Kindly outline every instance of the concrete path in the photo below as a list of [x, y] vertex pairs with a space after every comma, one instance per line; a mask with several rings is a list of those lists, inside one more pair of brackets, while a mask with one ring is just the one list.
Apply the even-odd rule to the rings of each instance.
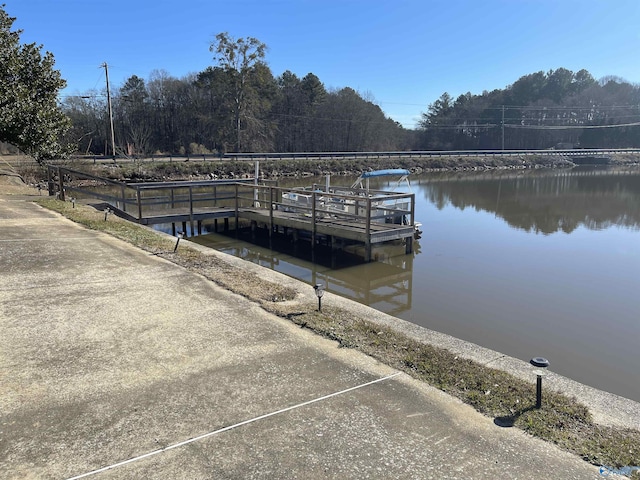
[[598, 468], [514, 429], [502, 428], [457, 400], [352, 350], [343, 349], [266, 312], [247, 300], [221, 289], [199, 276], [106, 235], [90, 231], [18, 197], [0, 196], [0, 478], [86, 478], [149, 479], [289, 479], [338, 478], [423, 479], [434, 478], [567, 479], [600, 478]]

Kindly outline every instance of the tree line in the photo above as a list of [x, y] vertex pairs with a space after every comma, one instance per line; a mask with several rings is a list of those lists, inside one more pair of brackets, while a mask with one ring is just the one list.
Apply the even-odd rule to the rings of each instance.
[[[39, 160], [64, 156], [74, 151], [87, 154], [141, 156], [152, 154], [209, 154], [233, 152], [376, 151], [495, 149], [544, 149], [556, 146], [602, 148], [640, 147], [640, 87], [613, 76], [596, 81], [586, 69], [575, 72], [562, 68], [525, 75], [508, 87], [476, 95], [469, 93], [454, 98], [446, 92], [426, 108], [416, 129], [406, 129], [385, 114], [372, 98], [351, 88], [328, 89], [313, 72], [301, 78], [289, 70], [275, 77], [265, 60], [267, 46], [254, 37], [236, 38], [221, 32], [210, 45], [213, 64], [202, 71], [177, 78], [162, 70], [154, 71], [146, 80], [134, 74], [110, 94], [111, 110], [104, 91], [92, 91], [59, 100], [58, 94], [65, 86], [51, 52], [41, 53], [42, 46], [20, 43], [20, 31], [11, 31], [14, 20], [0, 5], [0, 142], [7, 142]], [[112, 123], [116, 148], [110, 144]]]
[[422, 148], [435, 150], [520, 149], [575, 148], [617, 148], [640, 147], [640, 85], [633, 85], [620, 78], [607, 76], [597, 82], [588, 71], [583, 69], [575, 73], [563, 68], [546, 72], [541, 71], [521, 77], [514, 83], [506, 88], [476, 95], [465, 93], [454, 100], [447, 92], [428, 107], [419, 124], [420, 139], [419, 143]]
[[[328, 90], [314, 73], [309, 73], [301, 78], [287, 70], [276, 78], [264, 60], [266, 45], [252, 37], [235, 39], [226, 33], [219, 33], [210, 48], [216, 64], [200, 72], [177, 78], [163, 71], [154, 71], [146, 81], [135, 74], [112, 93], [113, 119], [118, 154], [143, 155], [158, 152], [185, 154], [264, 151], [268, 152], [393, 150], [410, 148], [405, 131], [398, 123], [385, 116], [380, 107], [351, 88]], [[90, 92], [86, 95], [67, 97], [62, 104], [62, 110], [71, 118], [73, 126], [69, 135], [79, 139], [79, 151], [91, 153], [107, 153], [110, 147], [106, 97], [99, 92]]]
[[[155, 71], [147, 81], [133, 75], [114, 94], [114, 122], [120, 153], [138, 155], [162, 152], [181, 154], [221, 153], [235, 151], [281, 152], [328, 151], [478, 150], [487, 149], [610, 148], [640, 147], [640, 87], [617, 77], [606, 77], [597, 82], [587, 70], [573, 72], [564, 68], [526, 75], [507, 87], [476, 95], [469, 92], [454, 99], [446, 92], [428, 107], [415, 130], [406, 129], [386, 115], [374, 101], [348, 87], [329, 91], [315, 74], [309, 73], [301, 78], [288, 70], [276, 78], [263, 60], [263, 45], [255, 39], [235, 39], [220, 33], [211, 49], [224, 51], [230, 58], [219, 59], [217, 65], [179, 79], [163, 71]], [[81, 140], [78, 150], [88, 153], [108, 153], [108, 126], [104, 96], [95, 91], [89, 98], [68, 97], [61, 108], [71, 118], [73, 135]]]

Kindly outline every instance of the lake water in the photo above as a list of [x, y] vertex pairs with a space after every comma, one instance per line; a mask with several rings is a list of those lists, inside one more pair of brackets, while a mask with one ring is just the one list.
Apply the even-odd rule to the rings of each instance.
[[[320, 281], [331, 291], [408, 321], [526, 360], [538, 355], [548, 358], [553, 371], [594, 387], [640, 401], [640, 170], [595, 168], [584, 168], [567, 171], [503, 171], [487, 173], [433, 174], [412, 177], [412, 188], [416, 196], [416, 219], [422, 223], [424, 233], [413, 255], [402, 255], [367, 264], [354, 264], [341, 259], [300, 258], [219, 235], [206, 235], [193, 239], [313, 284]], [[389, 251], [381, 250], [378, 258], [387, 258]], [[333, 178], [331, 183], [353, 180]]]

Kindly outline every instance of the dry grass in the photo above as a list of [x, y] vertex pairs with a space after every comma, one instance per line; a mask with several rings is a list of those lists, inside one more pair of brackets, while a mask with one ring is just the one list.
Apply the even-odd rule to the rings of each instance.
[[[596, 465], [605, 465], [615, 468], [640, 465], [640, 431], [601, 426], [594, 423], [587, 408], [575, 399], [558, 393], [546, 392], [542, 409], [534, 409], [535, 386], [506, 373], [457, 356], [448, 350], [424, 344], [392, 329], [376, 325], [345, 310], [324, 306], [322, 313], [317, 312], [315, 302], [282, 302], [296, 298], [296, 290], [262, 280], [258, 276], [225, 262], [217, 256], [205, 254], [197, 250], [182, 246], [174, 253], [175, 242], [147, 228], [111, 216], [106, 222], [103, 213], [82, 205], [72, 208], [71, 204], [46, 198], [37, 202], [89, 228], [106, 232], [145, 250], [161, 256], [206, 277], [225, 288], [259, 303], [267, 310], [337, 342], [340, 347], [356, 349], [465, 401], [500, 425], [518, 427], [532, 435], [554, 443]], [[631, 478], [640, 478], [640, 472], [634, 472]]]
[[37, 201], [40, 205], [60, 213], [71, 220], [90, 228], [108, 233], [137, 247], [167, 259], [188, 269], [202, 275], [221, 286], [233, 292], [258, 301], [274, 302], [293, 299], [296, 292], [289, 288], [263, 281], [253, 274], [238, 269], [212, 255], [205, 255], [195, 249], [182, 245], [174, 252], [176, 242], [171, 239], [152, 230], [119, 218], [110, 214], [105, 222], [105, 212], [98, 211], [91, 207], [79, 204], [74, 208], [70, 202], [63, 202], [47, 197]]
[[[503, 371], [491, 368], [458, 356], [447, 350], [420, 343], [392, 329], [379, 326], [339, 309], [324, 307], [321, 315], [311, 307], [287, 314], [274, 305], [272, 311], [289, 318], [294, 322], [319, 334], [337, 341], [341, 347], [354, 348], [409, 374], [464, 401], [502, 426], [515, 426], [532, 435], [554, 443], [593, 464], [615, 467], [640, 465], [640, 431], [600, 426], [594, 423], [587, 408], [575, 399], [555, 392], [545, 392], [542, 409], [535, 409], [535, 385], [519, 379]], [[637, 472], [633, 478], [640, 478]]]

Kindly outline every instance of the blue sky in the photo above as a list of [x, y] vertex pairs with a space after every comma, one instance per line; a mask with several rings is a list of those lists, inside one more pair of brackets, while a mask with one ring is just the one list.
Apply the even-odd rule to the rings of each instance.
[[13, 28], [23, 29], [22, 43], [36, 42], [55, 55], [56, 65], [69, 84], [62, 94], [78, 94], [105, 87], [102, 63], [108, 62], [111, 84], [116, 87], [135, 74], [147, 80], [152, 70], [163, 70], [176, 77], [200, 71], [214, 63], [208, 46], [218, 32], [226, 31], [235, 37], [254, 36], [269, 46], [266, 60], [275, 76], [289, 70], [301, 77], [312, 71], [329, 88], [352, 87], [381, 106], [387, 115], [412, 129], [423, 111], [445, 91], [455, 97], [468, 91], [476, 95], [485, 90], [502, 89], [524, 75], [563, 67], [575, 71], [585, 68], [597, 79], [611, 74], [640, 84], [640, 0], [230, 0], [226, 1], [210, 0], [2, 0], [9, 15], [17, 18]]

